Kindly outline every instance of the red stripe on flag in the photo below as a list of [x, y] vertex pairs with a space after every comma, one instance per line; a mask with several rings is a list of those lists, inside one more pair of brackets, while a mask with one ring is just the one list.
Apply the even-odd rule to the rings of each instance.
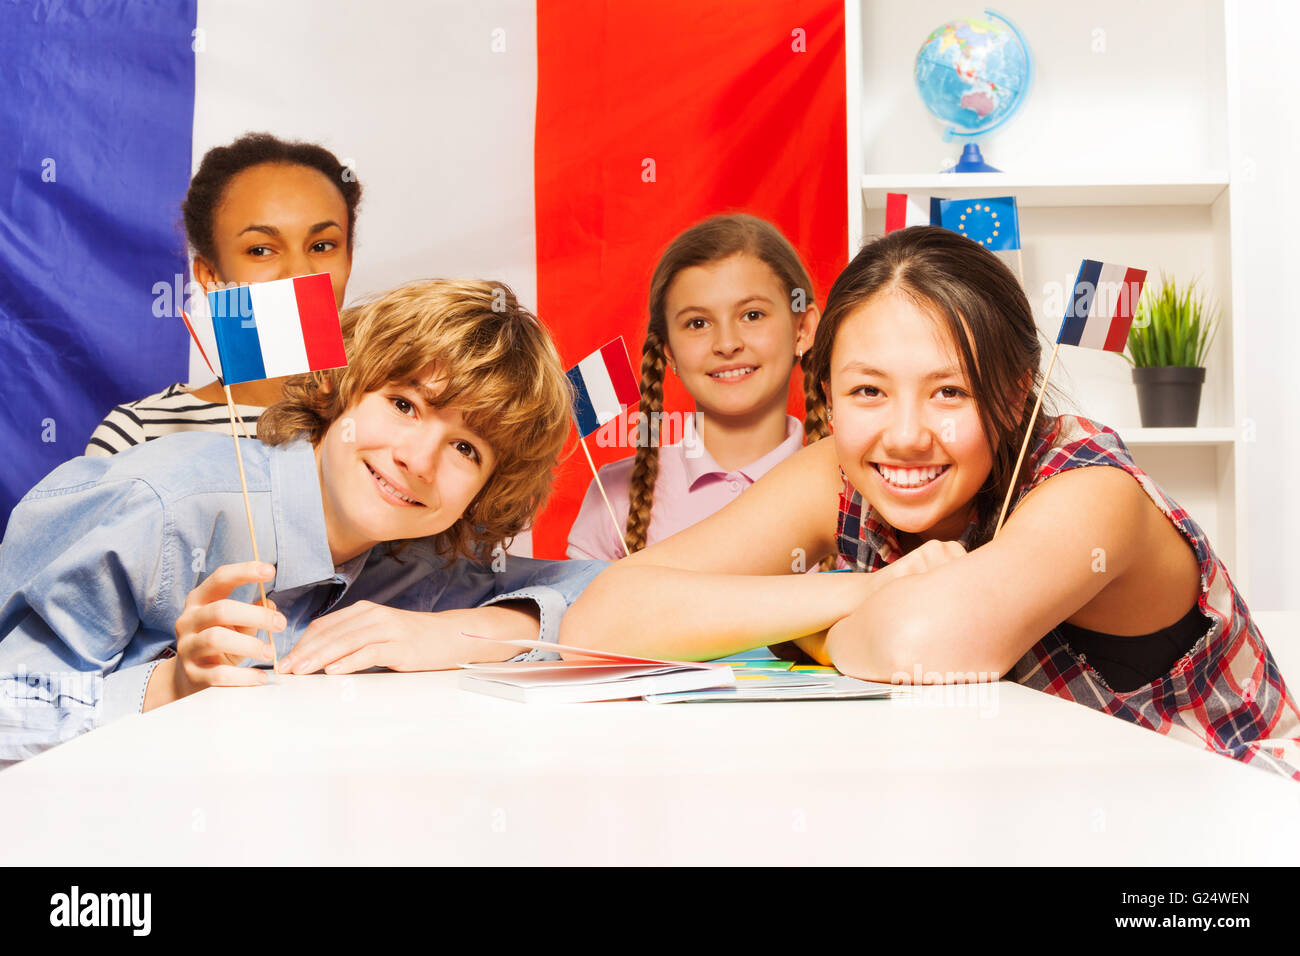
[[907, 194], [887, 193], [885, 228], [886, 234], [906, 227], [907, 205]]
[[[676, 234], [711, 214], [746, 211], [773, 222], [798, 250], [822, 298], [848, 259], [848, 201], [843, 0], [772, 0], [746, 5], [740, 19], [733, 4], [702, 4], [692, 0], [668, 0], [647, 4], [584, 0], [539, 0], [537, 7], [538, 82], [535, 130], [535, 186], [539, 314], [551, 330], [566, 366], [621, 333], [632, 356], [639, 356], [645, 333], [649, 279], [660, 254]], [[534, 555], [562, 558], [568, 533], [592, 477], [583, 454], [561, 461], [547, 509], [534, 524]], [[694, 406], [676, 376], [667, 375], [663, 388], [665, 413], [686, 413]], [[635, 453], [635, 447], [588, 445], [597, 466]], [[791, 384], [790, 413], [803, 418], [802, 381], [797, 371]]]
[[341, 367], [348, 364], [343, 345], [338, 310], [329, 273], [293, 278], [294, 288], [309, 366], [313, 371]]
[[636, 404], [639, 398], [639, 389], [622, 336], [602, 347], [600, 351], [618, 401], [625, 406]]
[[195, 345], [198, 349], [203, 360], [216, 379], [221, 377], [217, 374], [214, 367], [208, 358], [202, 344], [199, 339], [194, 330], [187, 313], [181, 308], [181, 315], [188, 332]]
[[1116, 299], [1115, 313], [1111, 321], [1103, 350], [1123, 353], [1134, 317], [1136, 305], [1146, 278], [1146, 270], [1127, 268], [1123, 283], [1123, 287]]

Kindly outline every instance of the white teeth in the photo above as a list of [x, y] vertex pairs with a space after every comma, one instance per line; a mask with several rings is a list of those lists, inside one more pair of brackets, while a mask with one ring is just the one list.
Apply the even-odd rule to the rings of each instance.
[[735, 369], [717, 373], [710, 373], [710, 377], [719, 378], [732, 379], [742, 377], [753, 371], [755, 367], [745, 367], [747, 368]]
[[878, 464], [874, 465], [889, 484], [904, 488], [920, 487], [934, 480], [947, 469], [948, 465], [903, 469]]
[[370, 469], [372, 474], [383, 489], [395, 497], [408, 503], [415, 504], [420, 504], [419, 502], [400, 493], [380, 475], [372, 469]]

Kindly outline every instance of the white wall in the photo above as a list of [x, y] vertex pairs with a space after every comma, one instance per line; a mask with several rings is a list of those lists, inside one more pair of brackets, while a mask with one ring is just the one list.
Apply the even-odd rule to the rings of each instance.
[[1294, 38], [1300, 30], [1300, 6], [1290, 0], [1230, 0], [1228, 11], [1229, 148], [1232, 167], [1233, 261], [1239, 295], [1236, 310], [1243, 323], [1241, 425], [1256, 441], [1241, 444], [1246, 454], [1248, 543], [1251, 550], [1251, 593], [1247, 596], [1252, 610], [1300, 609], [1300, 375], [1300, 312], [1296, 298], [1296, 281], [1300, 273], [1300, 196], [1293, 181], [1300, 159], [1300, 77], [1295, 76]]

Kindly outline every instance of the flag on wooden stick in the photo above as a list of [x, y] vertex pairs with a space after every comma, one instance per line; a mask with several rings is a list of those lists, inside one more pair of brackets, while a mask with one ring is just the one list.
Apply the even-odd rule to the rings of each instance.
[[623, 338], [619, 336], [585, 358], [566, 373], [574, 389], [574, 415], [579, 433], [579, 439], [592, 471], [594, 480], [604, 500], [626, 554], [630, 553], [621, 525], [609, 500], [585, 441], [586, 437], [620, 415], [626, 407], [639, 402], [640, 392]]
[[1058, 337], [1057, 343], [1117, 352], [1124, 350], [1147, 274], [1144, 270], [1083, 259]]
[[886, 193], [885, 234], [901, 229], [918, 225], [938, 225], [938, 199], [913, 194], [895, 193]]
[[220, 358], [222, 380], [228, 385], [346, 366], [347, 362], [331, 278], [327, 272], [212, 291], [207, 296]]
[[1004, 523], [1016, 485], [1015, 478], [1019, 473], [1034, 427], [1045, 389], [1061, 346], [1065, 344], [1117, 352], [1123, 351], [1134, 316], [1134, 312], [1147, 274], [1144, 270], [1083, 259], [1036, 403], [1033, 409], [994, 533], [995, 538]]

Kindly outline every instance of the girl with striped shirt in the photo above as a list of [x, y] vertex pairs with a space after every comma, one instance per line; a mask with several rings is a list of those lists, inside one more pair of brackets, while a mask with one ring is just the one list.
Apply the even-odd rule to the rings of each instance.
[[[337, 305], [342, 306], [351, 267], [356, 215], [362, 187], [353, 174], [329, 151], [317, 144], [286, 142], [262, 133], [246, 135], [228, 145], [208, 150], [194, 176], [182, 206], [188, 241], [194, 251], [192, 270], [195, 280], [207, 291], [230, 284], [260, 282], [324, 272], [331, 276]], [[84, 454], [104, 457], [167, 434], [188, 431], [228, 433], [231, 426], [223, 388], [215, 381], [195, 389], [176, 382], [160, 392], [114, 408], [92, 434]], [[281, 399], [283, 377], [231, 386], [237, 412], [248, 435], [255, 437], [257, 420], [266, 407]]]

